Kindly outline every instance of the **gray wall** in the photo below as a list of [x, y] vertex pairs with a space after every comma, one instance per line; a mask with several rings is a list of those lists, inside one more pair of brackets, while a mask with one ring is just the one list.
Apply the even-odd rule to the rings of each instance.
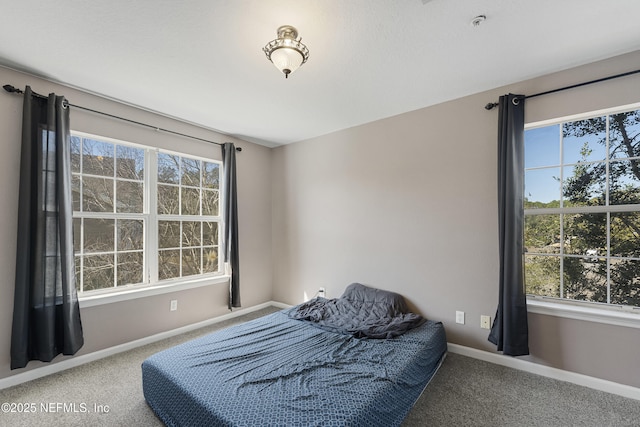
[[[635, 53], [445, 103], [277, 149], [267, 149], [16, 72], [0, 68], [1, 82], [21, 87], [29, 83], [39, 93], [54, 91], [65, 95], [74, 103], [213, 140], [235, 142], [244, 149], [238, 154], [242, 296], [244, 308], [272, 300], [294, 304], [314, 295], [319, 286], [326, 287], [329, 297], [339, 296], [348, 284], [355, 281], [403, 293], [412, 307], [430, 318], [444, 321], [450, 342], [494, 352], [478, 322], [481, 314], [494, 315], [497, 301], [496, 111], [485, 111], [482, 106], [508, 92], [529, 94], [638, 68], [640, 52]], [[530, 313], [531, 361], [625, 384], [640, 387], [637, 363], [640, 358], [640, 330]], [[227, 313], [225, 284], [82, 309], [86, 343], [80, 354], [84, 354]], [[8, 371], [17, 219], [16, 214], [21, 106], [21, 98], [0, 93], [0, 137], [3, 142], [3, 154], [0, 158], [0, 241], [5, 242], [0, 255], [0, 379], [19, 372]], [[528, 122], [640, 102], [640, 76], [635, 76], [526, 101]], [[114, 138], [219, 158], [218, 148], [73, 110], [72, 129]], [[455, 325], [455, 310], [464, 310], [468, 316], [466, 325]], [[169, 312], [169, 300], [179, 299], [179, 311]], [[33, 361], [27, 370], [42, 365]]]
[[[496, 350], [487, 340], [488, 331], [479, 328], [481, 314], [495, 316], [498, 292], [496, 169], [497, 110], [487, 111], [482, 107], [508, 92], [530, 94], [636, 69], [640, 61], [640, 51], [624, 56], [486, 92], [275, 149], [273, 155], [273, 219], [274, 299], [292, 304], [301, 302], [305, 295], [312, 297], [320, 286], [326, 287], [329, 297], [338, 297], [349, 283], [358, 282], [398, 292], [406, 296], [414, 307], [429, 318], [444, 321], [449, 342], [489, 351]], [[613, 326], [530, 313], [531, 361], [624, 384], [640, 387], [637, 363], [640, 358], [640, 329]], [[527, 100], [527, 121], [530, 122], [640, 102], [640, 75]], [[455, 310], [466, 311], [466, 325], [455, 324]]]
[[[22, 73], [0, 68], [0, 82], [22, 88], [28, 84], [35, 91], [42, 94], [53, 92], [66, 96], [71, 103], [218, 142], [234, 142], [244, 150], [237, 154], [238, 171], [240, 252], [242, 289], [241, 296], [243, 307], [250, 307], [271, 300], [272, 293], [271, 240], [271, 153], [270, 149], [209, 131], [158, 115], [45, 81]], [[228, 313], [227, 304], [228, 284], [224, 283], [145, 298], [84, 308], [81, 312], [85, 339], [85, 344], [78, 354], [85, 354], [159, 333]], [[2, 145], [0, 160], [0, 240], [3, 244], [0, 250], [0, 379], [42, 366], [41, 362], [31, 362], [26, 369], [10, 371], [10, 341], [13, 305], [18, 192], [22, 97], [1, 92], [0, 99], [0, 138]], [[221, 159], [219, 146], [166, 134], [73, 108], [71, 114], [71, 128], [75, 130], [147, 145], [180, 151], [191, 154]], [[168, 311], [172, 299], [178, 299], [178, 311]], [[55, 361], [64, 360], [60, 355]]]

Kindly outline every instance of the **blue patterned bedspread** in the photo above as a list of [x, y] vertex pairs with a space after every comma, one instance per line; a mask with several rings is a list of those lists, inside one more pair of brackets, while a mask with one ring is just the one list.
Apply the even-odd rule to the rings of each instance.
[[364, 339], [322, 330], [306, 322], [291, 319], [282, 311], [202, 337], [156, 354], [144, 361], [142, 367], [144, 396], [150, 406], [167, 426], [399, 426], [437, 369], [447, 349], [444, 328], [440, 322], [428, 321], [398, 337], [390, 339]]

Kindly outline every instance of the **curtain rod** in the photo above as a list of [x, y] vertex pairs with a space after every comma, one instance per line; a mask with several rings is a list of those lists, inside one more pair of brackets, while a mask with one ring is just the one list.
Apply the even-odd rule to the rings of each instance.
[[[525, 99], [532, 98], [549, 94], [583, 86], [601, 82], [640, 73], [640, 69], [638, 70], [632, 71], [610, 76], [589, 81], [568, 86], [539, 93], [522, 97]], [[499, 105], [498, 103], [487, 103], [484, 108], [490, 110]]]
[[[81, 106], [72, 104], [65, 99], [64, 106], [76, 108], [109, 117], [115, 119], [146, 127], [159, 131], [192, 139], [214, 144], [221, 146], [224, 144], [213, 141], [162, 128], [137, 121], [118, 116]], [[4, 90], [10, 93], [24, 94], [24, 91], [8, 84], [3, 86]], [[48, 99], [48, 97], [32, 91], [33, 96], [45, 99]], [[236, 147], [236, 151], [242, 151], [242, 147]]]

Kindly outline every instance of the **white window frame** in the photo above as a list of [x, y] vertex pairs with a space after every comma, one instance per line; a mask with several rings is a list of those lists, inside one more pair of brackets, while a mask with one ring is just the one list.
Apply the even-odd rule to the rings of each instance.
[[[228, 281], [229, 275], [224, 273], [224, 265], [220, 258], [220, 254], [223, 231], [223, 223], [221, 214], [224, 195], [222, 191], [222, 162], [218, 160], [173, 150], [168, 150], [78, 131], [71, 131], [71, 135], [81, 138], [87, 138], [113, 144], [141, 149], [145, 151], [144, 164], [145, 171], [144, 178], [144, 190], [143, 213], [74, 212], [74, 218], [93, 218], [124, 219], [131, 218], [144, 220], [143, 283], [94, 290], [79, 294], [78, 298], [81, 308], [128, 300], [223, 283]], [[207, 273], [171, 279], [158, 280], [158, 224], [159, 218], [167, 218], [157, 213], [157, 161], [158, 153], [162, 153], [218, 164], [220, 173], [219, 198], [219, 208], [218, 215], [212, 216], [192, 215], [174, 215], [170, 218], [181, 220], [211, 221], [218, 223], [218, 240], [217, 245], [219, 253], [217, 272]]]
[[[612, 304], [583, 301], [527, 294], [527, 305], [529, 313], [539, 314], [584, 321], [635, 328], [640, 328], [640, 307], [635, 307]], [[526, 123], [525, 130], [550, 126], [575, 121], [640, 109], [640, 103], [626, 105], [541, 121]], [[578, 208], [536, 209], [537, 214], [554, 213], [559, 209], [564, 213], [576, 213], [581, 212], [585, 209]], [[629, 212], [629, 206], [605, 206], [592, 208], [589, 212], [599, 211], [615, 212], [623, 209]], [[632, 210], [640, 211], [640, 206], [635, 206]], [[560, 168], [562, 174], [565, 165], [563, 163]]]

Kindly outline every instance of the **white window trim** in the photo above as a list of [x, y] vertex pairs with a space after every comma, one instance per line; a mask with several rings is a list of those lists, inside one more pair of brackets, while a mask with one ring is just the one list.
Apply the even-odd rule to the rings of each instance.
[[619, 306], [608, 306], [605, 308], [589, 306], [593, 303], [582, 303], [575, 301], [557, 301], [553, 298], [527, 295], [527, 308], [529, 313], [533, 313], [577, 320], [634, 328], [640, 328], [640, 308], [625, 307]]
[[138, 285], [132, 286], [128, 289], [120, 288], [120, 291], [86, 295], [79, 297], [80, 309], [84, 308], [119, 302], [181, 291], [207, 286], [228, 283], [230, 275], [217, 275], [194, 278], [190, 280], [174, 280], [164, 283], [149, 285]]
[[[625, 327], [636, 328], [640, 329], [640, 307], [631, 307], [608, 304], [601, 306], [597, 303], [583, 302], [575, 300], [561, 300], [551, 297], [527, 295], [527, 309], [529, 313], [539, 314], [571, 319]], [[525, 124], [525, 130], [548, 126], [566, 122], [580, 120], [597, 116], [614, 114], [621, 111], [628, 111], [640, 108], [640, 103], [631, 104], [556, 118]], [[608, 208], [612, 211], [618, 210], [618, 207]]]
[[599, 116], [609, 115], [631, 110], [640, 109], [640, 102], [630, 104], [593, 111], [592, 111], [556, 118], [527, 123], [525, 125], [525, 130], [549, 126], [562, 123], [587, 119]]

